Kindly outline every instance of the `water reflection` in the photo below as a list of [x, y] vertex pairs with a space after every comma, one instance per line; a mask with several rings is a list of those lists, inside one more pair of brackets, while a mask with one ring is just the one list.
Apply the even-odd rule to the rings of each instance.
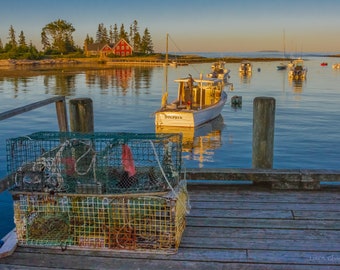
[[121, 90], [123, 94], [127, 93], [129, 89], [133, 89], [138, 90], [142, 88], [149, 88], [151, 84], [151, 80], [153, 68], [147, 67], [138, 67], [125, 66], [109, 69], [89, 71], [85, 72], [85, 81], [87, 86], [90, 87], [94, 86], [102, 89], [108, 89], [112, 88], [116, 89]]
[[156, 127], [156, 133], [177, 133], [181, 132], [183, 136], [183, 140], [182, 151], [183, 153], [182, 158], [186, 160], [193, 160], [198, 161], [198, 165], [200, 168], [204, 166], [204, 162], [213, 162], [214, 150], [220, 148], [222, 144], [221, 134], [224, 127], [224, 118], [220, 115], [213, 120], [198, 127], [194, 128], [177, 127], [169, 126]]
[[[34, 78], [42, 77], [42, 82], [45, 89], [45, 94], [70, 96], [74, 96], [78, 86], [79, 81], [78, 78], [82, 81], [84, 76], [84, 82], [87, 88], [94, 88], [102, 90], [113, 89], [121, 91], [125, 95], [129, 89], [139, 90], [140, 88], [147, 89], [151, 87], [151, 81], [154, 68], [152, 67], [146, 67], [120, 66], [90, 70], [85, 67], [68, 67], [58, 68], [51, 66], [44, 66], [44, 69], [39, 71], [35, 70], [16, 70], [17, 74], [10, 76], [0, 76], [0, 84], [7, 83], [14, 92], [14, 97], [18, 97], [18, 92], [27, 89]], [[105, 95], [105, 90], [101, 92]]]
[[299, 80], [289, 79], [289, 84], [292, 88], [294, 93], [299, 94], [301, 94], [303, 92], [304, 84], [304, 80]]
[[240, 78], [240, 82], [244, 84], [250, 84], [252, 75], [251, 73], [249, 74], [245, 74], [241, 73], [239, 74]]

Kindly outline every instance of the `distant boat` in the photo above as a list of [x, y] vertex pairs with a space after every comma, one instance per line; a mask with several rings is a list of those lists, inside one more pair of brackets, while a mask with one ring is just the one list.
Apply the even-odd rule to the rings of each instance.
[[[286, 52], [285, 37], [285, 31], [283, 31], [283, 57], [286, 58]], [[277, 70], [286, 70], [288, 66], [288, 65], [284, 63], [280, 63], [277, 67]]]
[[224, 82], [228, 82], [230, 70], [225, 67], [225, 62], [221, 61], [213, 63], [211, 67], [212, 71], [206, 76], [209, 78], [217, 78], [223, 80]]
[[328, 63], [327, 62], [323, 62], [319, 65], [324, 66], [328, 66]]
[[287, 65], [283, 63], [279, 63], [281, 64], [277, 65], [277, 70], [286, 70], [287, 69]]
[[250, 62], [246, 61], [242, 61], [239, 68], [239, 71], [241, 75], [248, 75], [252, 73], [252, 64]]
[[306, 77], [307, 73], [307, 69], [304, 65], [304, 63], [303, 59], [299, 58], [291, 62], [289, 67], [288, 76], [290, 79], [297, 80], [304, 80]]
[[333, 64], [332, 67], [334, 69], [340, 69], [340, 63], [335, 63], [337, 64]]

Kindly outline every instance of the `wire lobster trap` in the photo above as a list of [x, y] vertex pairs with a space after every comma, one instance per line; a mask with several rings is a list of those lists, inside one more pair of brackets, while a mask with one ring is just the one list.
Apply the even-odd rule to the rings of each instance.
[[157, 195], [134, 194], [106, 195], [56, 193], [52, 194], [34, 192], [12, 191], [14, 206], [14, 219], [16, 226], [18, 245], [23, 246], [57, 247], [73, 249], [89, 249], [134, 251], [164, 253], [173, 253], [177, 252], [186, 224], [186, 215], [189, 210], [189, 200], [185, 181], [181, 181], [174, 189], [166, 193]]
[[8, 173], [14, 179], [15, 185], [12, 190], [20, 191], [79, 194], [99, 194], [140, 193], [161, 192], [168, 191], [179, 183], [181, 168], [182, 134], [158, 134], [115, 133], [99, 132], [90, 134], [66, 132], [39, 132], [26, 136], [8, 139], [6, 144]]

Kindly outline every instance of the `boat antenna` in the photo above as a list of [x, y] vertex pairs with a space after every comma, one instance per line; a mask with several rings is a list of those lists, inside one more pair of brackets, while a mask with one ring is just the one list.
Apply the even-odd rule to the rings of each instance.
[[168, 39], [169, 35], [167, 32], [166, 37], [166, 47], [165, 64], [165, 91], [162, 96], [162, 105], [161, 103], [162, 108], [166, 107], [167, 103], [168, 93]]

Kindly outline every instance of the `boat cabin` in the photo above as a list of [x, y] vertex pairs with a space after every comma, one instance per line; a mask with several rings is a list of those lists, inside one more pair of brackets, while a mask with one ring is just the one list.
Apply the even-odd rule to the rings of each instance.
[[222, 80], [218, 79], [209, 78], [205, 79], [195, 79], [188, 77], [174, 80], [179, 83], [178, 87], [177, 108], [198, 109], [202, 109], [208, 106], [210, 106], [216, 103], [220, 100], [222, 90], [224, 85]]

